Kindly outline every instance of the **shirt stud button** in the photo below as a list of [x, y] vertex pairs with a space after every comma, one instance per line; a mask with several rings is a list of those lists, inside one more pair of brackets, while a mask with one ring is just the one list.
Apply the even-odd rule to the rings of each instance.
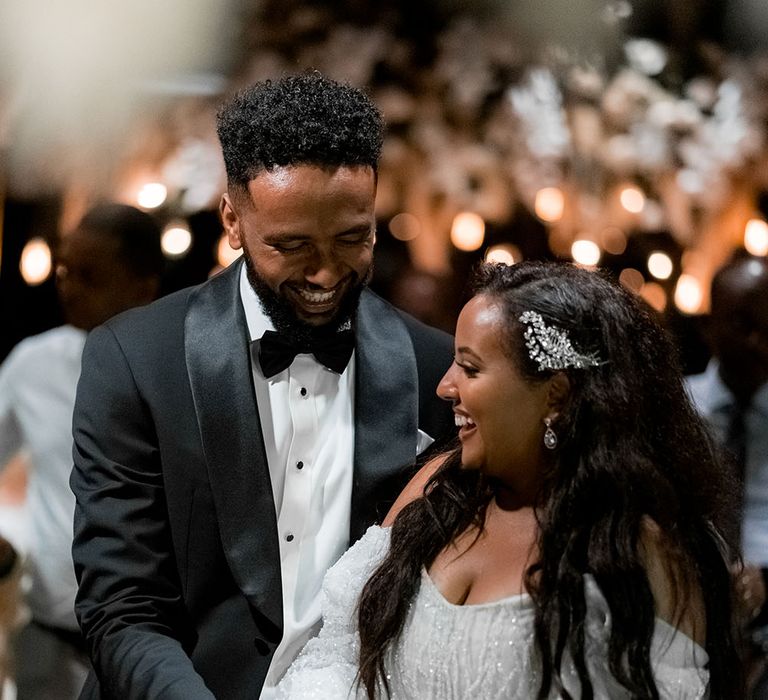
[[294, 535], [292, 534], [287, 534], [285, 539], [286, 539], [287, 542], [292, 542], [294, 538]]
[[303, 469], [304, 465], [303, 461], [298, 461], [296, 464], [296, 468], [299, 470]]
[[300, 390], [300, 393], [302, 397], [306, 397], [307, 393], [307, 389], [304, 387], [303, 386]]

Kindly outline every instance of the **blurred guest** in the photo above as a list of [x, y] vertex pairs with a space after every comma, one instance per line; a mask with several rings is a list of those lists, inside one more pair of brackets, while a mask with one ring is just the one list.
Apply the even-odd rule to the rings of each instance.
[[163, 264], [159, 226], [150, 215], [122, 204], [101, 204], [88, 211], [74, 232], [63, 237], [58, 251], [56, 271], [57, 287], [67, 324], [20, 342], [0, 368], [0, 468], [22, 449], [27, 454], [28, 468], [27, 506], [31, 531], [25, 565], [32, 582], [27, 601], [33, 618], [14, 641], [18, 700], [50, 698], [60, 700], [77, 697], [84, 681], [89, 665], [73, 611], [76, 586], [71, 556], [74, 499], [68, 484], [72, 461], [72, 415], [83, 347], [87, 332], [123, 310], [152, 301], [157, 294]]
[[739, 252], [716, 273], [711, 286], [711, 312], [707, 333], [713, 356], [704, 373], [689, 377], [688, 385], [695, 404], [708, 421], [715, 436], [726, 452], [739, 484], [742, 508], [731, 528], [731, 538], [744, 557], [744, 567], [737, 570], [735, 584], [741, 621], [756, 631], [756, 639], [764, 636], [758, 630], [768, 625], [768, 609], [766, 605], [766, 580], [768, 576], [768, 261]]
[[555, 699], [564, 698], [697, 700], [742, 698], [731, 628], [730, 573], [720, 533], [724, 471], [713, 455], [705, 427], [688, 400], [669, 338], [635, 296], [597, 274], [569, 265], [524, 262], [514, 266], [486, 265], [481, 268], [473, 297], [462, 309], [456, 326], [455, 359], [436, 392], [453, 406], [460, 445], [428, 462], [401, 495], [381, 528], [374, 525], [325, 577], [324, 625], [278, 685], [278, 697], [290, 700], [401, 698]]

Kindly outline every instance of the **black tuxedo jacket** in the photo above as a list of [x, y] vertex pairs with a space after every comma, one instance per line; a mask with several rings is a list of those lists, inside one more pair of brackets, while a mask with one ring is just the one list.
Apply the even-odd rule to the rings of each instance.
[[[254, 391], [247, 328], [239, 294], [240, 262], [202, 285], [170, 295], [145, 308], [129, 311], [92, 332], [86, 342], [74, 416], [74, 467], [70, 483], [77, 498], [73, 555], [80, 587], [75, 609], [89, 646], [97, 677], [89, 678], [83, 697], [144, 698], [258, 698], [271, 657], [282, 635], [282, 600], [276, 516]], [[451, 336], [423, 325], [367, 291], [361, 297], [356, 326], [355, 448], [350, 538], [353, 543], [383, 513], [400, 485], [403, 467], [415, 461], [418, 427], [438, 439], [448, 435], [452, 422], [450, 407], [435, 396], [436, 385], [451, 361]]]

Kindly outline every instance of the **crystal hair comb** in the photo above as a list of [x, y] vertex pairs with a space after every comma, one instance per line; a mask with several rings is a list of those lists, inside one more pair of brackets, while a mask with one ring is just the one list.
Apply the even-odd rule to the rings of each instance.
[[596, 356], [582, 354], [575, 350], [566, 331], [554, 326], [547, 325], [541, 315], [534, 311], [529, 310], [522, 313], [518, 320], [525, 325], [524, 338], [530, 359], [538, 364], [538, 371], [553, 370], [560, 370], [572, 367], [581, 369], [601, 364]]

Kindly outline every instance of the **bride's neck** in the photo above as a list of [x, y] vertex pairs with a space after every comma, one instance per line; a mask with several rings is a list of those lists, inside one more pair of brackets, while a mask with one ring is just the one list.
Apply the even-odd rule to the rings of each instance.
[[492, 483], [492, 489], [493, 495], [491, 503], [496, 505], [500, 510], [509, 512], [521, 510], [529, 510], [533, 509], [536, 501], [536, 494], [532, 489], [530, 493], [526, 493], [517, 488], [511, 487], [500, 482]]

